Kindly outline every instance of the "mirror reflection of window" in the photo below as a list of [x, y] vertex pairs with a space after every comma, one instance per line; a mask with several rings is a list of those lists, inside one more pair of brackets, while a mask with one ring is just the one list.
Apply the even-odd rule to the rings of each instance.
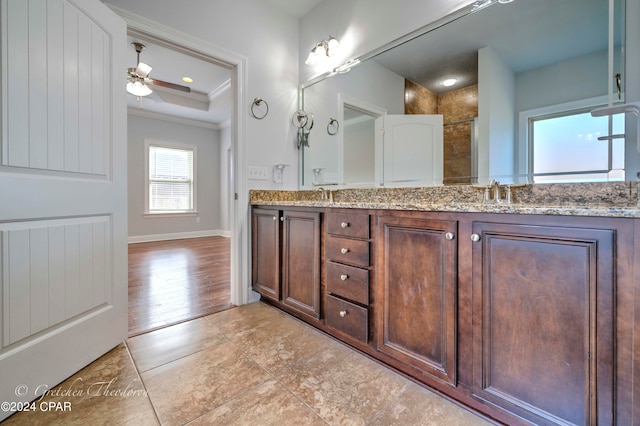
[[530, 119], [534, 183], [604, 181], [624, 181], [624, 156], [625, 150], [623, 137], [603, 140], [597, 138], [609, 135], [624, 135], [625, 121], [624, 113], [612, 116], [611, 124], [608, 116], [594, 117], [587, 111], [571, 111], [558, 115], [538, 117]]

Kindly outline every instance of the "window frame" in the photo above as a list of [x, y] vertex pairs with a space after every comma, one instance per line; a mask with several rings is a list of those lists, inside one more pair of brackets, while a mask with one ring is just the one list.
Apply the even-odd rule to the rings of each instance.
[[[197, 203], [197, 146], [195, 145], [169, 141], [161, 141], [149, 139], [145, 139], [144, 148], [144, 195], [145, 199], [144, 212], [144, 217], [169, 217], [194, 216], [198, 216]], [[192, 167], [192, 209], [188, 210], [174, 211], [150, 211], [150, 151], [151, 147], [166, 148], [186, 151], [188, 150], [192, 151], [192, 158], [193, 162]]]
[[576, 114], [599, 107], [608, 105], [608, 96], [604, 95], [565, 103], [538, 108], [529, 110], [521, 111], [518, 117], [518, 127], [519, 139], [525, 143], [518, 145], [522, 148], [518, 151], [517, 164], [520, 175], [526, 175], [530, 181], [534, 181], [533, 168], [533, 143], [532, 136], [533, 130], [531, 125], [535, 119], [546, 118]]

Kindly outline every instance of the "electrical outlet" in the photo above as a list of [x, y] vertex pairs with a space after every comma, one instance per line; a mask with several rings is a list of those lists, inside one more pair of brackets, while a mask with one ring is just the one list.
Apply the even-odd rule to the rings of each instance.
[[268, 174], [268, 168], [264, 167], [249, 166], [248, 171], [248, 179], [253, 180], [267, 180], [269, 179]]
[[273, 182], [276, 183], [283, 183], [283, 169], [275, 167], [274, 166], [273, 173]]

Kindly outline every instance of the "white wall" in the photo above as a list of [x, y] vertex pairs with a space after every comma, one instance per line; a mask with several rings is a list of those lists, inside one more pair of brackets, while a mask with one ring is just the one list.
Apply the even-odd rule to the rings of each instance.
[[[567, 60], [545, 67], [517, 74], [515, 81], [516, 95], [516, 108], [517, 112], [584, 99], [607, 95], [608, 54], [606, 50], [599, 52]], [[539, 90], [542, 86], [546, 90]]]
[[514, 111], [515, 95], [515, 75], [496, 51], [489, 46], [478, 50], [478, 109], [479, 125], [478, 148], [478, 179], [480, 183], [487, 181], [489, 176], [500, 178], [502, 183], [510, 183], [505, 180], [514, 174], [514, 155], [515, 115]]
[[[135, 242], [189, 236], [222, 235], [222, 228], [220, 210], [221, 185], [220, 172], [220, 138], [218, 130], [192, 126], [128, 114], [128, 202], [129, 240]], [[198, 217], [144, 217], [145, 202], [144, 178], [145, 162], [145, 139], [191, 144], [197, 147], [196, 171], [197, 201]]]
[[[350, 59], [371, 51], [443, 17], [452, 12], [473, 2], [472, 0], [395, 0], [391, 1], [379, 0], [324, 0], [300, 20], [299, 62], [300, 72], [300, 81], [303, 82], [334, 68]], [[341, 43], [340, 53], [321, 66], [311, 67], [303, 64], [310, 50], [320, 40], [327, 39], [329, 35], [336, 37]]]
[[[345, 103], [353, 103], [359, 105], [367, 105], [378, 110], [383, 110], [390, 114], [404, 114], [404, 78], [370, 60], [354, 68], [349, 72], [322, 81], [304, 90], [305, 100], [305, 110], [314, 115], [315, 124], [309, 135], [309, 147], [305, 147], [304, 159], [305, 187], [312, 181], [312, 169], [317, 168], [324, 168], [323, 173], [341, 174], [339, 159], [341, 155], [339, 141], [344, 130], [341, 101]], [[330, 118], [338, 119], [340, 127], [339, 133], [335, 135], [329, 135], [326, 129]]]

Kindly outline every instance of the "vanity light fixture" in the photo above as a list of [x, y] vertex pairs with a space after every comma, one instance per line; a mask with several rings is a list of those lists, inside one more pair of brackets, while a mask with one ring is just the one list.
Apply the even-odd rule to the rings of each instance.
[[322, 61], [326, 58], [335, 55], [340, 45], [338, 40], [331, 35], [327, 40], [323, 40], [317, 43], [311, 50], [304, 64], [312, 66], [316, 65]]
[[445, 79], [442, 83], [442, 85], [446, 87], [450, 87], [456, 84], [457, 80], [458, 79], [452, 78], [448, 78], [450, 79]]

